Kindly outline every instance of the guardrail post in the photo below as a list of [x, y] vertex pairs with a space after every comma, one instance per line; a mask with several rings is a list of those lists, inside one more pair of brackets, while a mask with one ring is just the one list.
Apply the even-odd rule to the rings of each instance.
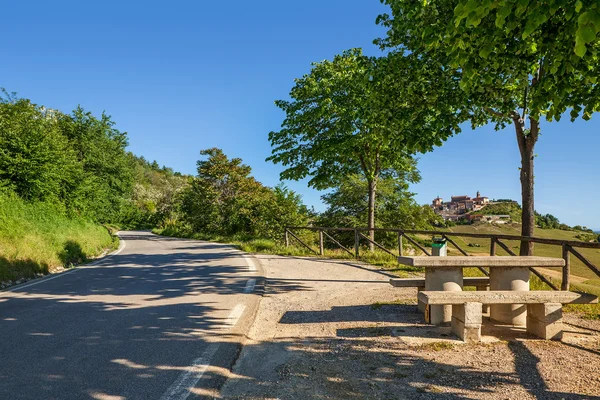
[[322, 257], [324, 254], [324, 240], [323, 231], [321, 230], [319, 230], [319, 252]]
[[285, 246], [286, 248], [289, 247], [289, 237], [288, 230], [286, 227], [284, 234]]
[[360, 240], [358, 228], [354, 230], [355, 236], [355, 256], [358, 260], [359, 256], [359, 242]]
[[563, 243], [562, 248], [562, 256], [565, 261], [565, 265], [563, 269], [562, 281], [561, 290], [566, 291], [568, 291], [570, 286], [570, 257], [569, 246]]
[[403, 236], [402, 232], [398, 232], [398, 242], [399, 256], [403, 256]]
[[496, 254], [496, 238], [494, 237], [491, 238], [490, 249], [490, 256], [495, 256]]

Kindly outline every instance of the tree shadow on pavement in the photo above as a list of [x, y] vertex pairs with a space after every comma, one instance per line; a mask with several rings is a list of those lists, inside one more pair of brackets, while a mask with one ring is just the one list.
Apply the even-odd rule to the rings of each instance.
[[[521, 385], [531, 394], [537, 399], [562, 399], [566, 400], [591, 399], [600, 399], [598, 396], [581, 395], [572, 393], [562, 392], [556, 392], [550, 391], [539, 369], [539, 366], [541, 362], [540, 358], [533, 354], [524, 342], [520, 341], [510, 341], [507, 346], [512, 352], [514, 356], [515, 369]], [[581, 348], [583, 351], [588, 349]]]
[[347, 322], [387, 322], [410, 323], [417, 323], [422, 321], [422, 315], [418, 313], [416, 305], [394, 305], [384, 306], [388, 312], [378, 313], [375, 305], [360, 305], [358, 306], [333, 306], [330, 310], [318, 311], [288, 311], [284, 313], [279, 322], [283, 324], [322, 323]]
[[259, 258], [272, 261], [278, 261], [284, 259], [293, 259], [317, 263], [326, 263], [342, 265], [385, 276], [391, 278], [398, 278], [398, 276], [389, 272], [392, 270], [383, 270], [368, 264], [362, 264], [358, 262], [353, 262], [348, 260], [340, 259], [325, 258], [317, 256], [313, 257], [287, 256], [276, 256], [272, 257], [266, 256], [262, 256]]
[[[224, 398], [339, 399], [422, 399], [522, 398], [580, 400], [600, 398], [583, 394], [550, 391], [547, 387], [543, 377], [536, 368], [538, 359], [517, 344], [510, 343], [508, 347], [503, 343], [492, 345], [468, 345], [440, 346], [436, 343], [416, 347], [403, 344], [394, 338], [386, 338], [385, 332], [380, 332], [383, 339], [376, 341], [353, 338], [321, 338], [283, 339], [246, 345], [230, 379], [225, 386], [222, 393]], [[462, 353], [472, 354], [473, 360], [498, 358], [498, 352], [509, 359], [514, 352], [514, 362], [500, 363], [491, 368], [483, 369], [468, 361], [458, 366], [454, 359]]]

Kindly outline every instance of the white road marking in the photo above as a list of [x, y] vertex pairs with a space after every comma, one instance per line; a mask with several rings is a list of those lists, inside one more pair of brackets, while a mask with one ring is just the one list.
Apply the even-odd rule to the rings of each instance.
[[251, 258], [244, 255], [245, 256], [243, 256], [246, 261], [247, 264], [250, 272], [256, 272], [257, 269], [255, 264]]
[[[118, 249], [112, 253], [106, 256], [101, 259], [89, 264], [83, 265], [64, 272], [56, 273], [56, 275], [44, 278], [37, 279], [33, 282], [28, 284], [18, 285], [10, 289], [4, 290], [0, 292], [0, 297], [4, 293], [22, 289], [37, 285], [55, 279], [65, 276], [69, 274], [74, 273], [84, 268], [94, 266], [109, 259], [114, 256], [118, 254], [124, 250], [126, 246], [126, 242], [120, 238], [120, 245]], [[117, 232], [118, 237], [119, 232]]]
[[[74, 269], [69, 271], [58, 273], [54, 276], [38, 280], [34, 281], [36, 282], [31, 283], [5, 290], [2, 292], [12, 292], [16, 290], [25, 288], [29, 287], [55, 279], [78, 271], [78, 269]], [[2, 294], [0, 291], [0, 295]]]
[[246, 308], [246, 306], [242, 304], [237, 304], [232, 310], [227, 318], [225, 322], [226, 328], [230, 328], [236, 325]]
[[[219, 348], [219, 343], [213, 343], [208, 346], [199, 359], [194, 360], [189, 368], [179, 376], [177, 380], [171, 385], [161, 397], [160, 400], [185, 400], [196, 386], [198, 382], [206, 371], [210, 366], [210, 361]], [[225, 322], [225, 327], [229, 329], [236, 325], [246, 308], [244, 304], [238, 304], [232, 309]]]
[[249, 293], [253, 292], [256, 283], [256, 279], [249, 279], [245, 287], [244, 292], [245, 293]]
[[218, 349], [220, 344], [215, 343], [211, 343], [199, 358], [193, 361], [192, 365], [184, 372], [178, 378], [167, 390], [159, 400], [185, 400], [190, 395], [191, 391], [196, 385], [210, 365], [210, 361]]

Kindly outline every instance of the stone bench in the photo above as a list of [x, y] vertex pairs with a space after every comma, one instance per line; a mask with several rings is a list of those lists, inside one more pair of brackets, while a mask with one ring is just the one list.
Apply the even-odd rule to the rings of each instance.
[[[425, 289], [425, 278], [390, 278], [389, 283], [395, 287], [417, 287], [419, 293]], [[490, 281], [489, 277], [463, 277], [463, 287], [476, 287], [476, 290], [481, 291], [486, 291], [490, 285]], [[425, 304], [419, 301], [418, 306], [419, 311], [424, 312], [425, 310]], [[487, 314], [488, 310], [487, 305], [483, 305], [483, 312]]]
[[[452, 311], [451, 328], [453, 333], [466, 342], [481, 342], [482, 305], [503, 304], [527, 304], [526, 328], [529, 333], [544, 339], [561, 339], [563, 331], [562, 320], [562, 304], [587, 304], [598, 303], [598, 298], [594, 295], [563, 291], [488, 291], [482, 292], [434, 291], [421, 291], [418, 295], [419, 300], [427, 305], [452, 305]], [[428, 314], [429, 306], [426, 310], [426, 320], [428, 320]]]
[[[490, 284], [490, 289], [496, 291], [529, 291], [530, 268], [539, 267], [565, 267], [565, 260], [560, 258], [529, 256], [473, 256], [439, 257], [417, 256], [419, 257], [398, 257], [399, 263], [406, 265], [425, 268], [426, 291], [462, 291], [463, 268], [482, 267], [489, 268]], [[490, 305], [490, 317], [499, 322], [511, 325], [526, 326], [526, 307], [521, 304], [512, 304], [508, 305]], [[430, 307], [429, 314], [431, 323], [436, 324], [451, 323], [452, 307], [448, 305], [436, 305]]]

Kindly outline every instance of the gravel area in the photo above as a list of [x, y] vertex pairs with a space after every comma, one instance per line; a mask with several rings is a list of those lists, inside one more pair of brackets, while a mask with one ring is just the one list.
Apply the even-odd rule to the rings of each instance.
[[416, 307], [416, 289], [391, 288], [387, 274], [368, 265], [327, 260], [258, 255], [266, 275], [265, 291], [256, 319], [240, 357], [221, 393], [221, 398], [252, 399], [546, 399], [600, 399], [600, 321], [583, 320], [571, 313], [566, 316], [567, 332], [562, 343], [533, 339], [521, 329], [484, 325], [484, 341], [481, 345], [465, 344], [451, 336], [448, 328], [425, 325]]

